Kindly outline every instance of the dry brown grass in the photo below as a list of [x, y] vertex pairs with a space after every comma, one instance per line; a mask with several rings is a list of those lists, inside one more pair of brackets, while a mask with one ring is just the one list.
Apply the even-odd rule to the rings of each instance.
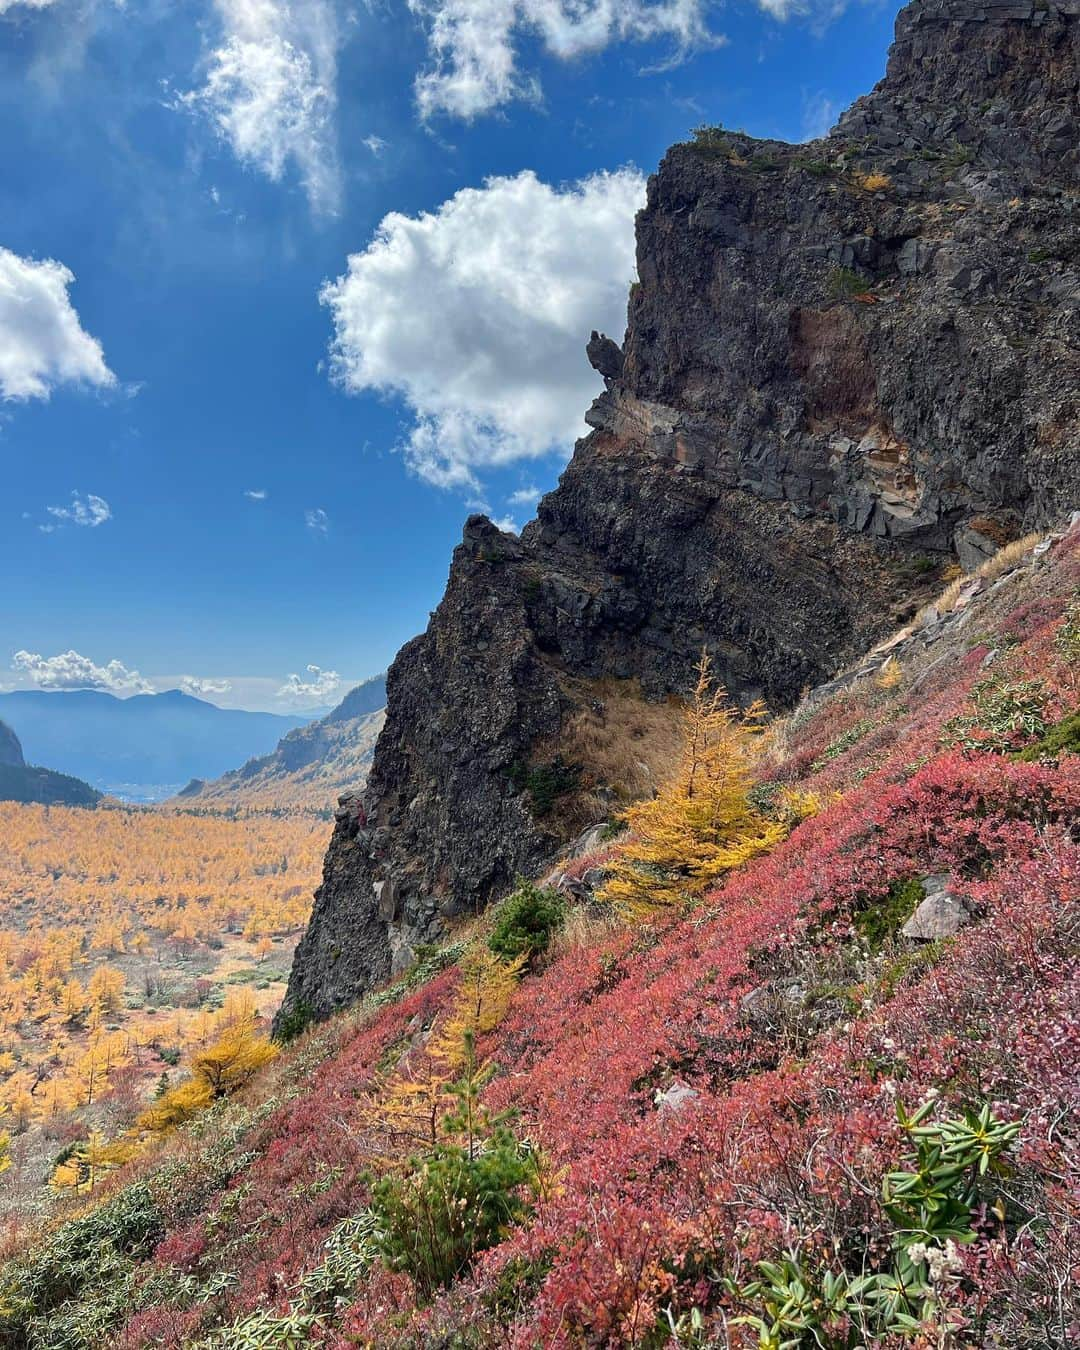
[[1043, 536], [1040, 532], [1032, 532], [1004, 546], [977, 569], [976, 575], [992, 581], [1016, 564], [1042, 540]]
[[955, 608], [964, 584], [974, 576], [993, 581], [1021, 561], [1044, 538], [1040, 532], [1032, 532], [1001, 547], [999, 551], [986, 560], [971, 574], [961, 574], [955, 577], [937, 598], [918, 612], [914, 621], [916, 625], [933, 609], [941, 616], [951, 613]]
[[622, 922], [613, 911], [599, 913], [588, 907], [574, 905], [569, 908], [565, 921], [553, 936], [548, 959], [553, 960], [567, 951], [584, 949], [595, 950], [600, 947], [622, 926]]
[[609, 818], [618, 808], [651, 795], [676, 770], [682, 742], [681, 704], [673, 698], [660, 703], [646, 701], [637, 680], [606, 680], [581, 682], [568, 691], [579, 708], [567, 718], [557, 738], [534, 748], [533, 763], [543, 763], [560, 755], [565, 762], [582, 766], [581, 790], [559, 799], [549, 821], [566, 838], [594, 823]]

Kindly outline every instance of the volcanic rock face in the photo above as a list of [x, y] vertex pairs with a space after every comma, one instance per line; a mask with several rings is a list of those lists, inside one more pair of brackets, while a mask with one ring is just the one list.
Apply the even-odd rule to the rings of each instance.
[[638, 225], [638, 270], [623, 347], [594, 334], [588, 355], [607, 385], [586, 418], [593, 429], [519, 541], [474, 516], [455, 555], [446, 595], [426, 632], [403, 649], [388, 678], [388, 715], [364, 799], [344, 798], [309, 930], [298, 952], [286, 1004], [328, 1013], [408, 961], [417, 942], [439, 937], [446, 917], [486, 904], [519, 874], [536, 872], [557, 846], [524, 783], [598, 679], [636, 680], [650, 699], [685, 689], [703, 646], [731, 692], [784, 706], [895, 625], [929, 556], [972, 563], [1002, 542], [1059, 517], [1080, 498], [1077, 371], [1080, 360], [1079, 1], [918, 0], [900, 13], [886, 78], [821, 141], [798, 147], [715, 131], [671, 150], [652, 179]]
[[14, 731], [5, 723], [0, 720], [0, 766], [23, 767], [25, 762], [20, 742]]

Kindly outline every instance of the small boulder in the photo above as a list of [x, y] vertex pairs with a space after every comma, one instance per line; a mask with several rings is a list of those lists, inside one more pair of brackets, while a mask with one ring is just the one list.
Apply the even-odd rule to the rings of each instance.
[[603, 836], [607, 826], [607, 822], [600, 822], [589, 827], [578, 836], [569, 847], [564, 856], [565, 861], [582, 857], [597, 850], [604, 842]]
[[923, 879], [922, 884], [925, 896], [901, 930], [902, 935], [912, 940], [930, 942], [954, 936], [971, 919], [963, 902], [948, 890], [948, 877], [932, 876]]
[[654, 1097], [654, 1102], [659, 1112], [677, 1112], [698, 1098], [699, 1092], [683, 1082], [676, 1080], [665, 1090], [657, 1090]]

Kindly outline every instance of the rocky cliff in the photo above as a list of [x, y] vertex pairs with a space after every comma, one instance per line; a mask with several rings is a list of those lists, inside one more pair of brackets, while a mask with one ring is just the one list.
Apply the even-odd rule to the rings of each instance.
[[22, 767], [25, 762], [20, 741], [14, 731], [4, 722], [0, 720], [0, 766], [17, 767]]
[[[823, 681], [907, 613], [950, 561], [970, 567], [1008, 540], [1059, 517], [1080, 499], [1078, 111], [1080, 4], [916, 0], [900, 13], [885, 80], [851, 108], [828, 138], [798, 147], [710, 128], [670, 151], [651, 180], [638, 225], [638, 270], [623, 345], [595, 334], [587, 352], [607, 386], [586, 417], [593, 429], [520, 540], [473, 516], [455, 553], [446, 594], [425, 633], [403, 648], [388, 677], [388, 713], [365, 794], [343, 799], [309, 930], [298, 952], [286, 1004], [327, 1013], [410, 960], [416, 944], [547, 862], [567, 831], [574, 796], [602, 807], [634, 789], [609, 765], [635, 701], [662, 711], [664, 698], [683, 689], [703, 646], [733, 694], [789, 705], [803, 687]], [[648, 782], [652, 742], [644, 729], [625, 756]]]

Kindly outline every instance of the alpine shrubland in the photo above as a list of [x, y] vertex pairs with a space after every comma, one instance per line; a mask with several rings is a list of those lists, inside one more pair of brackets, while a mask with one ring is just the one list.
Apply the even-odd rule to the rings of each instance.
[[[400, 980], [298, 1036], [247, 1083], [143, 1148], [39, 1232], [11, 1238], [0, 1284], [4, 1343], [41, 1350], [81, 1346], [618, 1346], [1065, 1346], [1075, 1331], [1077, 1104], [1080, 761], [1064, 729], [1076, 719], [1080, 529], [1071, 533], [968, 591], [934, 629], [908, 631], [850, 675], [764, 730], [702, 686], [686, 717], [685, 764], [653, 801], [627, 811], [631, 831], [564, 869], [578, 879], [602, 868], [614, 893], [583, 900], [527, 884]], [[902, 931], [935, 879], [962, 913], [951, 935], [920, 941]], [[685, 771], [720, 744], [724, 789], [701, 820]], [[703, 839], [710, 869], [719, 837], [755, 843], [705, 876], [693, 851]], [[682, 869], [658, 826], [672, 817], [689, 852]], [[615, 883], [629, 874], [636, 889], [625, 905]], [[659, 902], [638, 903], [653, 880]]]

